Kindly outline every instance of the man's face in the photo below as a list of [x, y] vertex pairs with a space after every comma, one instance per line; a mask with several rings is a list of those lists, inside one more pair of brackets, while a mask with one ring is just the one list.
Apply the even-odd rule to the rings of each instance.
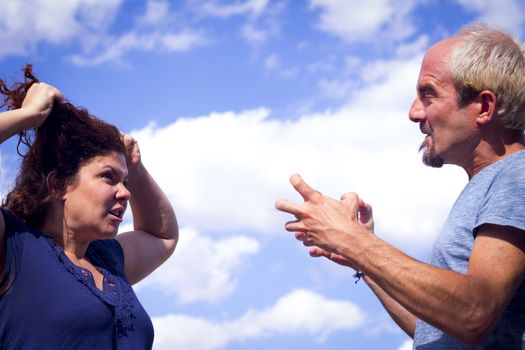
[[448, 57], [451, 49], [458, 39], [453, 37], [438, 43], [428, 50], [423, 61], [417, 84], [417, 96], [413, 103], [409, 112], [409, 119], [420, 124], [420, 130], [426, 136], [420, 148], [423, 152], [423, 162], [427, 165], [434, 167], [441, 167], [444, 163], [462, 165], [467, 164], [472, 156], [473, 148], [477, 141], [477, 126], [472, 108], [468, 105], [462, 108], [458, 108], [456, 91], [451, 78], [448, 62]]

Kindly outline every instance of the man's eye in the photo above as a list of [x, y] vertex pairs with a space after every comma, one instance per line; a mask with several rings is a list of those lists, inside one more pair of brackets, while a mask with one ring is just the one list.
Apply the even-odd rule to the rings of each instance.
[[435, 97], [434, 94], [430, 93], [425, 93], [421, 95], [421, 99], [424, 103], [428, 103], [432, 101], [434, 98]]

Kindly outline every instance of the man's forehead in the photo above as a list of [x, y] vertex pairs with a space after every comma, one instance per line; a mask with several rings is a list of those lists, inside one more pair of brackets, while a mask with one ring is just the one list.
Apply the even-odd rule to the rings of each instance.
[[422, 63], [422, 68], [430, 68], [439, 67], [448, 63], [448, 58], [450, 54], [451, 50], [453, 46], [453, 42], [449, 40], [445, 40], [439, 42], [435, 44], [427, 50]]
[[450, 71], [448, 61], [449, 63], [449, 57], [452, 49], [459, 39], [456, 37], [451, 37], [436, 43], [431, 47], [428, 50], [423, 59], [418, 80], [418, 86], [422, 84], [438, 84], [449, 78]]

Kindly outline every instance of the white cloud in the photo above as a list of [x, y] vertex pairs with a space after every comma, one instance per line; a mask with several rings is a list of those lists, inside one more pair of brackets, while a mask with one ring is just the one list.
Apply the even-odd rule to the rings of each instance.
[[0, 58], [9, 55], [27, 55], [35, 52], [41, 43], [49, 43], [58, 45], [73, 44], [82, 51], [66, 58], [71, 62], [80, 66], [101, 64], [109, 62], [123, 63], [125, 55], [132, 51], [147, 51], [175, 53], [188, 51], [207, 42], [203, 33], [189, 28], [176, 31], [171, 29], [167, 30], [162, 28], [170, 18], [169, 2], [159, 0], [151, 0], [146, 3], [145, 11], [136, 19], [136, 27], [118, 36], [110, 35], [108, 29], [115, 19], [120, 9], [122, 0], [72, 0], [68, 1], [24, 0], [5, 0], [2, 4], [3, 16], [0, 17], [0, 40], [2, 44], [0, 51]]
[[[188, 51], [198, 46], [209, 42], [201, 30], [190, 28], [180, 29], [185, 24], [175, 23], [180, 28], [175, 30], [173, 20], [176, 16], [170, 11], [170, 3], [165, 0], [149, 0], [145, 2], [145, 11], [137, 16], [128, 30], [117, 34], [109, 31], [121, 8], [122, 0], [70, 0], [66, 2], [57, 0], [3, 0], [2, 5], [2, 15], [0, 21], [0, 40], [2, 44], [0, 51], [0, 58], [11, 55], [33, 55], [41, 44], [66, 45], [70, 44], [77, 52], [70, 54], [66, 59], [79, 66], [104, 64], [108, 62], [125, 63], [124, 56], [132, 51], [161, 52], [175, 53]], [[268, 0], [249, 0], [232, 3], [217, 1], [192, 1], [198, 5], [193, 7], [198, 9], [198, 17], [203, 15], [227, 18], [236, 15], [247, 16], [247, 20], [241, 28], [240, 35], [253, 45], [260, 45], [279, 32], [279, 26], [275, 18], [283, 6], [279, 3], [270, 5]]]
[[270, 71], [275, 69], [279, 66], [280, 62], [278, 55], [274, 54], [271, 54], [265, 59], [264, 64], [265, 69]]
[[236, 15], [247, 15], [257, 17], [261, 15], [267, 9], [269, 1], [267, 0], [256, 0], [236, 1], [232, 3], [232, 1], [224, 2], [217, 0], [210, 1], [206, 0], [201, 3], [198, 9], [209, 16], [220, 17], [228, 17]]
[[121, 62], [126, 54], [131, 51], [147, 51], [166, 52], [170, 53], [177, 52], [185, 52], [202, 45], [207, 41], [203, 34], [187, 29], [176, 33], [170, 32], [165, 33], [158, 31], [154, 31], [150, 33], [142, 33], [133, 31], [126, 33], [119, 37], [113, 40], [108, 40], [106, 44], [96, 50], [97, 52], [93, 54], [83, 55], [78, 54], [70, 56], [69, 60], [73, 63], [80, 66], [98, 65], [108, 62]]
[[421, 35], [413, 41], [403, 43], [397, 46], [396, 51], [396, 57], [408, 57], [417, 56], [426, 50], [429, 46], [429, 37], [425, 35]]
[[218, 0], [191, 0], [189, 4], [198, 17], [215, 17], [224, 19], [228, 19], [234, 16], [241, 16], [246, 18], [240, 30], [240, 36], [250, 44], [257, 47], [265, 43], [269, 38], [278, 34], [280, 26], [277, 18], [281, 13], [285, 5], [283, 1], [253, 0], [224, 1]]
[[[421, 165], [416, 150], [422, 139], [416, 125], [410, 126], [405, 113], [387, 110], [347, 109], [336, 112], [307, 116], [295, 122], [267, 120], [268, 110], [256, 110], [237, 114], [229, 113], [217, 114], [191, 119], [180, 119], [175, 123], [164, 128], [149, 127], [133, 134], [140, 141], [145, 162], [171, 197], [180, 217], [190, 224], [201, 229], [227, 232], [244, 229], [262, 233], [281, 232], [286, 217], [276, 212], [273, 207], [274, 200], [284, 197], [299, 200], [287, 181], [290, 174], [297, 171], [321, 191], [335, 197], [346, 191], [355, 190], [374, 205], [379, 234], [392, 241], [415, 247], [424, 247], [438, 230], [454, 197], [459, 191], [461, 180], [453, 169], [431, 170]], [[170, 162], [165, 161], [165, 152], [170, 152]]]
[[265, 43], [272, 34], [271, 31], [264, 29], [257, 28], [253, 23], [246, 23], [241, 30], [241, 36], [246, 40], [253, 45], [257, 46]]
[[86, 44], [93, 44], [113, 21], [123, 0], [78, 0], [62, 1], [54, 0], [50, 1], [42, 0], [3, 0], [2, 5], [2, 16], [0, 16], [0, 40], [3, 44], [0, 48], [0, 57], [11, 55], [26, 55], [34, 52], [40, 43], [63, 44], [76, 40]]
[[331, 72], [335, 70], [336, 70], [336, 66], [335, 62], [332, 61], [334, 60], [326, 59], [321, 60], [323, 61], [313, 62], [306, 65], [306, 70], [311, 73], [321, 75]]
[[271, 72], [275, 72], [280, 76], [286, 78], [293, 78], [297, 76], [301, 67], [296, 66], [292, 67], [284, 68], [281, 63], [280, 56], [276, 54], [269, 54], [265, 59], [263, 65], [266, 71]]
[[523, 26], [525, 23], [525, 6], [523, 1], [517, 0], [455, 0], [466, 9], [466, 11], [478, 13], [479, 16], [477, 20], [509, 30], [517, 35], [521, 35], [524, 33]]
[[169, 3], [164, 0], [149, 0], [146, 4], [146, 10], [143, 16], [138, 19], [139, 24], [146, 25], [152, 25], [156, 26], [160, 23], [167, 21], [169, 19], [170, 15]]
[[159, 41], [159, 48], [166, 51], [171, 52], [183, 52], [188, 51], [194, 47], [199, 46], [203, 44], [207, 41], [203, 34], [189, 29], [176, 33], [169, 33], [162, 35]]
[[[421, 164], [417, 150], [423, 138], [417, 125], [408, 121], [407, 112], [414, 94], [414, 88], [420, 61], [418, 56], [411, 61], [373, 62], [370, 69], [382, 73], [370, 77], [369, 85], [353, 95], [352, 102], [338, 110], [306, 115], [294, 121], [270, 118], [270, 111], [264, 108], [236, 113], [232, 112], [217, 113], [193, 118], [181, 118], [172, 124], [161, 128], [154, 125], [132, 132], [140, 143], [145, 163], [171, 197], [180, 217], [188, 224], [198, 229], [216, 232], [228, 232], [245, 229], [259, 234], [283, 231], [282, 225], [289, 217], [276, 211], [273, 206], [276, 198], [300, 199], [288, 183], [289, 175], [298, 171], [314, 186], [324, 193], [337, 198], [345, 191], [356, 191], [372, 204], [376, 213], [377, 233], [386, 239], [403, 247], [424, 248], [438, 231], [452, 203], [466, 180], [459, 169], [448, 167], [440, 170], [428, 169]], [[170, 161], [166, 163], [166, 151], [170, 154]]]
[[[361, 80], [366, 84], [357, 94], [351, 102], [351, 105], [361, 108], [384, 110], [395, 110], [408, 116], [408, 110], [415, 96], [415, 87], [423, 54], [421, 53], [409, 58], [386, 60], [379, 60], [371, 62], [362, 68], [360, 72]], [[404, 118], [404, 122], [408, 122], [408, 118]]]
[[322, 79], [318, 84], [321, 91], [324, 95], [331, 98], [338, 99], [348, 98], [349, 93], [354, 84], [351, 80], [330, 80]]
[[230, 321], [215, 321], [182, 315], [170, 315], [152, 319], [156, 331], [154, 348], [159, 350], [168, 349], [174, 349], [211, 350], [225, 348], [230, 342], [240, 342], [251, 339], [291, 334], [307, 334], [316, 337], [320, 343], [334, 332], [344, 330], [348, 331], [356, 329], [362, 326], [364, 322], [364, 316], [359, 307], [350, 302], [341, 300], [332, 300], [311, 291], [302, 289], [297, 289], [282, 297], [270, 308], [258, 311], [250, 310], [238, 318]]
[[383, 40], [388, 39], [397, 41], [405, 38], [412, 34], [415, 29], [409, 16], [416, 4], [415, 0], [406, 1], [386, 0], [354, 1], [342, 0], [309, 0], [310, 9], [321, 9], [321, 14], [318, 26], [319, 29], [338, 36], [346, 42], [356, 42], [377, 39]]
[[409, 339], [410, 340], [406, 340], [397, 350], [412, 350], [413, 346], [413, 340]]
[[359, 71], [363, 64], [363, 60], [361, 57], [353, 56], [348, 56], [344, 58], [345, 66], [345, 71], [350, 72]]
[[246, 259], [259, 251], [259, 242], [253, 238], [242, 236], [232, 236], [216, 240], [200, 234], [195, 230], [190, 228], [185, 228], [181, 230], [176, 253], [150, 276], [135, 287], [137, 290], [149, 286], [165, 294], [177, 296], [178, 302], [182, 304], [200, 301], [213, 302], [218, 302], [229, 296], [235, 291], [242, 268], [246, 266]]

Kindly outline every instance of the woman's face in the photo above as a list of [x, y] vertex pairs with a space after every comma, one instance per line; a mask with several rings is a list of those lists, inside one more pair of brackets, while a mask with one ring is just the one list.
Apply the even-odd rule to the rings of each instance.
[[64, 225], [66, 230], [78, 238], [88, 240], [111, 238], [116, 235], [127, 205], [131, 195], [126, 186], [128, 173], [125, 156], [119, 152], [113, 151], [104, 155], [96, 156], [81, 166], [71, 184], [66, 187], [64, 198]]

